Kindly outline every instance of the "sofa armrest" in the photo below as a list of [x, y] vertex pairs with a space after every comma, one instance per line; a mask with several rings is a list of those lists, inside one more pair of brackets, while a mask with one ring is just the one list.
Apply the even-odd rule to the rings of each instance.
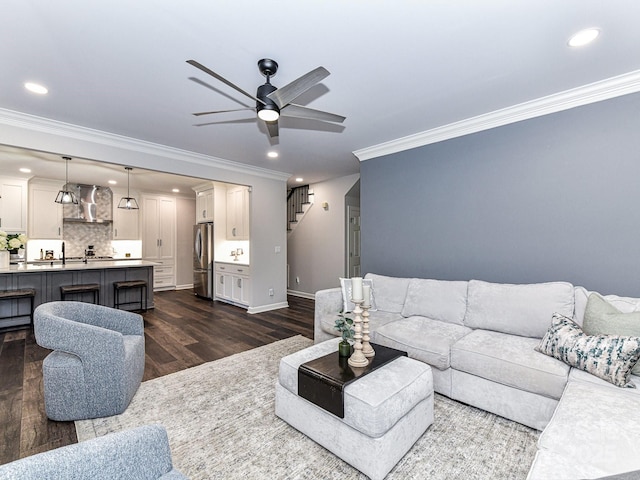
[[21, 480], [37, 478], [131, 478], [157, 479], [171, 473], [167, 478], [188, 478], [178, 473], [173, 467], [166, 429], [160, 425], [148, 425], [111, 434], [28, 457], [0, 466], [0, 477]]
[[[317, 291], [315, 295], [314, 335], [314, 343], [319, 343], [326, 340], [339, 336], [339, 332], [335, 329], [335, 333], [327, 333], [326, 328], [331, 329], [343, 308], [342, 290], [339, 287]], [[321, 328], [324, 324], [325, 328]]]

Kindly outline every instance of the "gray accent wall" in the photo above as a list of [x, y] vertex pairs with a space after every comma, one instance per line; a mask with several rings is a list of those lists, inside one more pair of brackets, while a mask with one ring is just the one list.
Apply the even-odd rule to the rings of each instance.
[[524, 283], [564, 280], [603, 293], [640, 297], [640, 94], [633, 94], [362, 162], [361, 169], [362, 271], [388, 275], [467, 280], [472, 278], [495, 282]]

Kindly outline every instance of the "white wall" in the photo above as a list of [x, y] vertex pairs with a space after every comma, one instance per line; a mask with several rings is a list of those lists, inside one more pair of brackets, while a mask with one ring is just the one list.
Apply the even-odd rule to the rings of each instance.
[[[252, 289], [249, 312], [253, 313], [287, 306], [286, 290], [286, 180], [290, 175], [151, 143], [10, 111], [0, 109], [0, 144], [31, 149], [148, 169], [230, 183], [249, 185], [251, 189], [251, 255]], [[274, 254], [274, 248], [280, 245], [282, 254]], [[274, 297], [269, 296], [269, 288], [274, 288]]]
[[[313, 202], [306, 214], [289, 235], [287, 252], [289, 268], [289, 290], [294, 293], [310, 296], [319, 290], [339, 286], [339, 278], [346, 275], [345, 265], [346, 245], [346, 201], [345, 196], [358, 180], [360, 175], [356, 174], [310, 185], [310, 190], [314, 191]], [[327, 202], [329, 206], [327, 210], [322, 208], [322, 202]]]

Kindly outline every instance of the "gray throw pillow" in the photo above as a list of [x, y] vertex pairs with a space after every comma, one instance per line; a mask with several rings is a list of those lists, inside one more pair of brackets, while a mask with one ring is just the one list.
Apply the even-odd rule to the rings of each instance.
[[[591, 335], [600, 335], [598, 334], [629, 336], [640, 336], [640, 312], [623, 313], [595, 292], [589, 295], [584, 315], [583, 328], [584, 333]], [[632, 372], [635, 375], [640, 375], [640, 362], [633, 367]]]
[[555, 312], [552, 317], [552, 323], [539, 344], [535, 349], [539, 352], [550, 356], [562, 361], [571, 366], [590, 373], [619, 387], [628, 387], [635, 388], [634, 384], [628, 380], [631, 370], [640, 357], [640, 337], [609, 335], [586, 335], [582, 330], [573, 320]]

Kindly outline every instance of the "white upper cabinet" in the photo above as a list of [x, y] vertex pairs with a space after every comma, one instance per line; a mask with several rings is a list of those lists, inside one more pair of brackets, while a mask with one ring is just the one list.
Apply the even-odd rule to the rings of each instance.
[[27, 181], [24, 179], [17, 179], [6, 177], [0, 177], [0, 230], [10, 233], [27, 233]]
[[158, 196], [143, 196], [141, 204], [143, 229], [142, 234], [142, 248], [143, 258], [150, 260], [164, 260], [173, 262], [175, 255], [176, 215], [176, 203], [174, 198]]
[[226, 222], [226, 235], [228, 240], [249, 240], [249, 205], [250, 201], [249, 196], [249, 187], [243, 186], [232, 186], [227, 187]]
[[[131, 210], [118, 208], [120, 199], [127, 196], [127, 190], [119, 189], [112, 189], [113, 195], [113, 240], [140, 240], [140, 230], [139, 226], [140, 220], [140, 210], [136, 209]], [[139, 201], [138, 193], [132, 190], [128, 194]]]
[[196, 223], [203, 223], [214, 222], [214, 189], [213, 187], [202, 190], [196, 190]]
[[64, 184], [60, 182], [33, 181], [29, 183], [29, 219], [28, 224], [29, 226], [27, 235], [31, 239], [63, 239], [63, 209], [61, 204], [55, 203], [56, 196]]

